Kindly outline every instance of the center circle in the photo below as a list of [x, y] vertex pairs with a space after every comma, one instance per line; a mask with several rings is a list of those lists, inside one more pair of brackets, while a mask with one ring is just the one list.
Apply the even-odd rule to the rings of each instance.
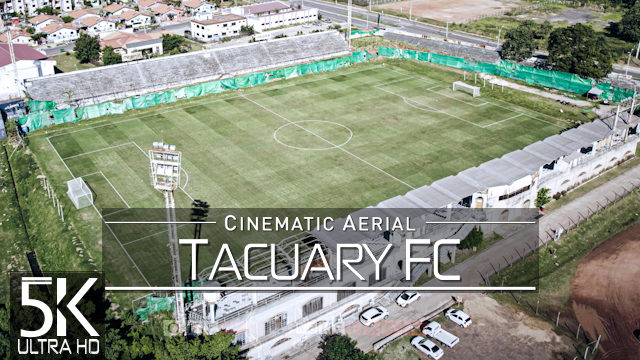
[[[273, 134], [275, 141], [284, 146], [299, 150], [329, 150], [341, 147], [347, 144], [353, 138], [353, 132], [346, 126], [335, 122], [322, 120], [302, 120], [291, 122], [283, 125], [276, 129]], [[305, 139], [309, 142], [302, 146], [299, 142]], [[339, 139], [334, 138], [339, 137]]]

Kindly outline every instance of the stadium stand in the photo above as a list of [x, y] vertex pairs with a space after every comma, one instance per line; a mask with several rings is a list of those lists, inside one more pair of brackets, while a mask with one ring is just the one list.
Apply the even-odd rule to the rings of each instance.
[[26, 91], [33, 100], [54, 100], [57, 104], [59, 109], [71, 106], [84, 106], [202, 82], [230, 78], [238, 75], [342, 56], [352, 54], [342, 36], [336, 30], [262, 42], [231, 46], [172, 56], [115, 65], [25, 80]]
[[497, 63], [500, 59], [498, 51], [482, 48], [469, 46], [438, 40], [423, 38], [390, 32], [386, 32], [383, 37], [386, 39], [401, 42], [418, 47], [426, 49], [432, 52], [463, 58], [471, 60], [492, 63]]

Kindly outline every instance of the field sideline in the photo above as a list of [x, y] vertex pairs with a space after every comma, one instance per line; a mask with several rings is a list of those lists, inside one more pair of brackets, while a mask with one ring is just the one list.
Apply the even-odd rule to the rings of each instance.
[[[451, 91], [451, 83], [463, 77], [438, 67], [404, 60], [386, 60], [357, 65], [335, 72], [307, 76], [240, 91], [228, 92], [133, 112], [56, 127], [30, 135], [30, 147], [60, 193], [66, 192], [65, 180], [82, 175], [95, 193], [95, 206], [77, 212], [65, 197], [65, 207], [94, 258], [101, 259], [100, 208], [151, 208], [163, 206], [162, 195], [151, 188], [146, 151], [154, 140], [177, 145], [183, 154], [182, 188], [176, 194], [177, 206], [188, 207], [193, 198], [207, 201], [214, 207], [361, 207], [368, 206], [476, 165], [557, 133], [572, 125], [567, 119], [586, 120], [580, 109], [566, 108], [560, 119], [559, 105], [552, 101], [516, 91], [483, 88], [481, 97], [475, 99], [465, 93]], [[133, 262], [168, 261], [165, 236], [159, 235], [130, 245], [144, 250], [144, 259], [136, 261], [126, 245], [116, 242], [104, 245], [123, 248], [121, 259], [109, 259], [130, 270], [138, 285], [145, 271], [133, 266]]]

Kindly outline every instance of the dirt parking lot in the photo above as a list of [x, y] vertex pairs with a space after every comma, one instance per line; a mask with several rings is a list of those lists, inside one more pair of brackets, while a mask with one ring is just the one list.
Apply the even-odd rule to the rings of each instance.
[[[444, 322], [443, 327], [460, 338], [460, 342], [453, 348], [443, 348], [445, 354], [443, 359], [452, 360], [484, 359], [535, 360], [572, 358], [568, 354], [573, 350], [568, 340], [554, 333], [551, 325], [542, 321], [517, 312], [510, 308], [501, 305], [488, 296], [479, 294], [468, 294], [464, 296], [465, 310], [472, 318], [473, 324], [464, 330], [448, 320]], [[429, 359], [426, 355], [419, 353], [410, 345], [410, 340], [419, 333], [415, 331], [385, 350], [383, 358], [396, 360], [405, 359]]]

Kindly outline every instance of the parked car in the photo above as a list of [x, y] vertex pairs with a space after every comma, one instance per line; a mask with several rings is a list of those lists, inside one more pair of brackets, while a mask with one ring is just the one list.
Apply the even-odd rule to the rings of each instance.
[[445, 317], [452, 321], [463, 328], [465, 328], [471, 325], [472, 321], [469, 315], [460, 310], [455, 310], [457, 309], [449, 308], [445, 313]]
[[417, 349], [432, 358], [436, 360], [440, 359], [444, 354], [443, 350], [439, 348], [436, 344], [422, 336], [417, 336], [412, 339], [411, 344]]
[[412, 303], [416, 301], [420, 298], [420, 294], [416, 292], [404, 291], [396, 298], [396, 303], [401, 307], [405, 307]]
[[388, 319], [389, 313], [387, 309], [381, 306], [377, 306], [368, 309], [361, 313], [360, 317], [360, 321], [363, 325], [367, 326], [371, 326], [375, 323], [384, 319]]
[[424, 334], [437, 340], [442, 344], [448, 347], [453, 347], [459, 342], [459, 338], [456, 336], [443, 329], [439, 323], [435, 322], [431, 322], [421, 330]]

